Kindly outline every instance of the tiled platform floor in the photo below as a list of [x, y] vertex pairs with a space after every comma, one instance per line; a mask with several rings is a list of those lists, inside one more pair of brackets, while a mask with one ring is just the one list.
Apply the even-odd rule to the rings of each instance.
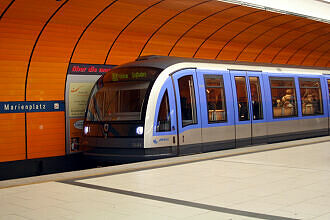
[[[283, 219], [330, 219], [330, 140], [321, 143], [305, 144], [298, 146], [274, 150], [206, 160], [201, 157], [200, 161], [164, 165], [158, 168], [143, 169], [143, 163], [139, 163], [140, 168], [136, 171], [113, 173], [106, 173], [100, 176], [92, 176], [11, 187], [0, 189], [0, 219], [137, 219]], [[174, 158], [178, 160], [188, 157]]]

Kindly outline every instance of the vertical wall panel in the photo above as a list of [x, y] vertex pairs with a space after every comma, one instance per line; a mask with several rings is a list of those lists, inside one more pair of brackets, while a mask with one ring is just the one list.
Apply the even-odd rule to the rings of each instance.
[[25, 81], [28, 63], [33, 46], [38, 35], [47, 20], [61, 3], [54, 1], [47, 1], [47, 3], [42, 0], [29, 0], [25, 1], [15, 1], [0, 21], [0, 77], [2, 78], [6, 77], [6, 80], [0, 80], [0, 101], [13, 101], [24, 100], [24, 95]]
[[25, 118], [24, 113], [18, 113], [16, 114], [0, 114], [0, 162], [10, 161], [15, 160], [21, 160], [25, 159], [26, 155], [25, 140]]
[[48, 100], [64, 100], [64, 91], [67, 69], [72, 51], [79, 37], [90, 21], [112, 1], [102, 0], [97, 0], [93, 1], [92, 8], [89, 0], [70, 0], [53, 18], [46, 27], [37, 44], [32, 58], [27, 84], [27, 100], [31, 101]]
[[64, 120], [64, 112], [44, 112], [42, 113], [27, 113], [27, 127], [28, 131], [27, 142], [27, 153], [28, 159], [38, 158], [43, 157], [47, 157], [63, 155], [65, 154], [65, 143]]
[[[113, 1], [105, 0], [96, 0], [92, 2], [88, 0], [70, 0], [65, 5], [53, 18], [49, 23], [42, 34], [36, 46], [31, 62], [27, 83], [27, 101], [57, 100], [64, 100], [65, 83], [68, 66], [73, 49], [79, 37], [87, 25], [108, 5]], [[28, 128], [27, 133], [28, 147], [28, 158], [46, 157], [62, 155], [65, 153], [65, 119], [64, 112], [60, 113], [34, 113], [28, 114]]]
[[[25, 81], [28, 63], [33, 46], [38, 35], [42, 29], [46, 21], [61, 4], [61, 2], [54, 1], [32, 0], [15, 1], [0, 20], [0, 101], [4, 102], [9, 101], [24, 101]], [[1, 129], [5, 131], [0, 133], [0, 161], [18, 160], [25, 159], [25, 117], [23, 112], [19, 114], [0, 114], [0, 118]], [[1, 8], [4, 3], [9, 2], [1, 0]]]

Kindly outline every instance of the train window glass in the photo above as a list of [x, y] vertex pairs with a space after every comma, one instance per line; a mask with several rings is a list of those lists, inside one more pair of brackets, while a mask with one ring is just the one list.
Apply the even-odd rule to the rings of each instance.
[[328, 84], [329, 96], [329, 103], [330, 101], [330, 80], [327, 80]]
[[97, 82], [93, 88], [89, 100], [86, 116], [86, 121], [91, 121], [95, 122], [104, 121], [123, 121], [140, 120], [142, 119], [142, 115], [144, 100], [148, 94], [147, 95], [148, 89], [152, 84], [155, 78], [162, 70], [157, 68], [149, 67], [128, 67], [124, 68], [114, 68], [102, 76]]
[[205, 75], [204, 77], [205, 83], [205, 87], [207, 103], [208, 113], [208, 122], [211, 123], [224, 122], [227, 120], [226, 117], [226, 108], [225, 93], [223, 80], [223, 76], [221, 75]]
[[286, 117], [292, 117], [297, 116], [297, 111], [296, 92], [294, 78], [288, 77], [270, 77], [271, 91], [272, 98], [273, 114], [274, 119], [275, 118]]
[[141, 116], [141, 110], [143, 101], [145, 97], [146, 92], [150, 82], [138, 81], [132, 82], [126, 82], [106, 83], [100, 88], [94, 87], [90, 100], [89, 100], [87, 116], [86, 121], [117, 121], [136, 120], [140, 120]]
[[320, 79], [314, 78], [299, 78], [300, 93], [301, 97], [301, 102], [302, 114], [303, 116], [314, 115], [323, 114], [322, 96], [321, 92]]
[[238, 115], [239, 121], [245, 121], [250, 120], [249, 113], [248, 99], [246, 85], [246, 78], [242, 76], [235, 76], [235, 80], [237, 96], [238, 110]]
[[180, 98], [181, 110], [182, 122], [182, 126], [184, 127], [188, 125], [195, 124], [197, 124], [197, 116], [195, 98], [194, 85], [193, 81], [193, 77], [192, 75], [182, 76], [179, 80], [178, 79]]
[[170, 110], [168, 94], [167, 90], [166, 90], [162, 98], [161, 105], [160, 103], [159, 109], [157, 123], [156, 131], [159, 132], [171, 131], [171, 125]]
[[262, 102], [261, 89], [260, 84], [259, 77], [249, 77], [249, 79], [251, 91], [252, 108], [253, 118], [255, 120], [262, 120], [263, 118], [263, 109]]

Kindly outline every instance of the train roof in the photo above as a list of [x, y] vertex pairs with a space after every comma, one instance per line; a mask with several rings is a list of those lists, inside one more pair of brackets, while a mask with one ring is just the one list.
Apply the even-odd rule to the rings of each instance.
[[153, 55], [145, 56], [138, 57], [135, 61], [124, 64], [118, 67], [133, 67], [142, 66], [153, 67], [163, 69], [165, 69], [175, 64], [182, 63], [198, 63], [220, 64], [234, 66], [244, 66], [265, 68], [279, 68], [296, 69], [311, 70], [315, 71], [316, 70], [321, 71], [325, 74], [330, 74], [330, 68], [307, 66], [286, 65], [282, 64], [255, 63], [249, 62], [227, 61], [216, 60], [202, 59], [188, 58], [178, 57], [164, 56]]

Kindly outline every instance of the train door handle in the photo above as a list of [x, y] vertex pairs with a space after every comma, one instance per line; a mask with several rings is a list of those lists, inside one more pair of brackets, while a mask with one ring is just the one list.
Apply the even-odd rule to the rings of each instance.
[[182, 137], [182, 141], [184, 144], [184, 134]]
[[173, 136], [173, 144], [175, 144], [176, 140], [175, 141], [175, 136]]

